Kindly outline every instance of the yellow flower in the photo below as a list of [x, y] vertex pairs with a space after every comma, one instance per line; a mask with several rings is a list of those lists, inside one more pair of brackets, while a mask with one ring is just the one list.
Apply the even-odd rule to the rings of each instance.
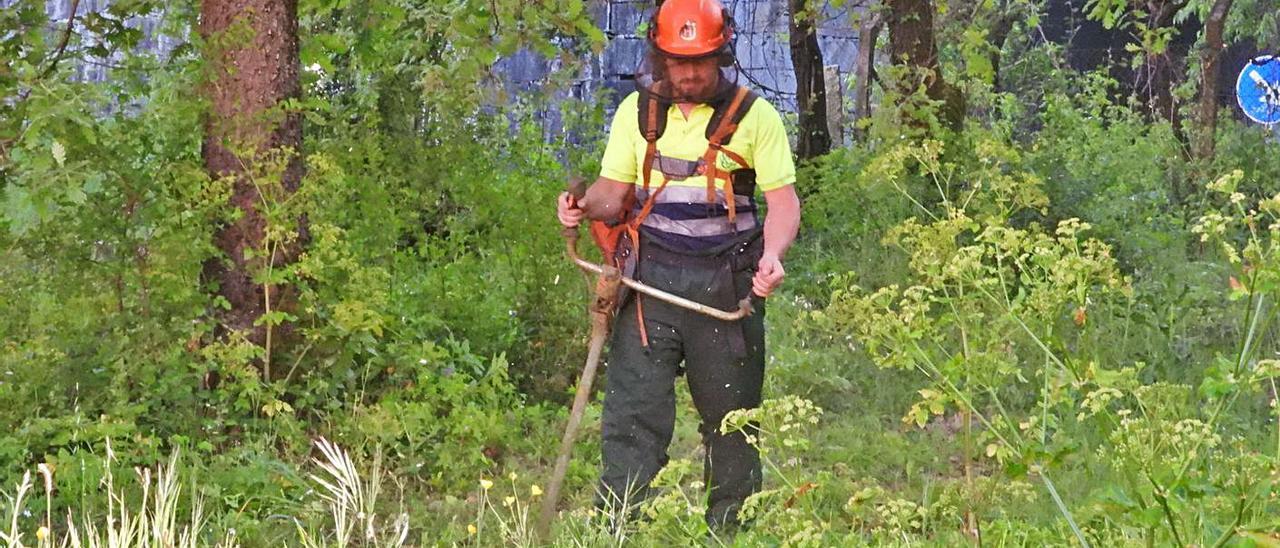
[[469, 534], [473, 535], [477, 534], [478, 530], [475, 524], [468, 524], [467, 529]]
[[511, 481], [515, 481], [518, 477], [516, 473], [517, 472], [511, 471], [508, 476]]
[[39, 541], [44, 541], [48, 537], [50, 532], [48, 528], [44, 526], [40, 526], [36, 533], [36, 536]]
[[536, 484], [531, 486], [530, 491], [531, 489], [531, 494], [534, 498], [543, 494], [542, 489]]
[[513, 496], [509, 496], [505, 497], [503, 502], [504, 506], [511, 506], [515, 501], [515, 497]]
[[493, 482], [490, 480], [482, 478], [480, 481], [481, 488], [487, 491], [494, 486]]

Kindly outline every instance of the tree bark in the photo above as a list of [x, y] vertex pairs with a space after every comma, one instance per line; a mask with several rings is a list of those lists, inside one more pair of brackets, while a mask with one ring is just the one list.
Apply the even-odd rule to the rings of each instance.
[[[199, 32], [210, 48], [206, 53], [210, 75], [204, 91], [210, 103], [202, 154], [210, 177], [232, 179], [231, 205], [243, 214], [218, 229], [214, 243], [226, 255], [206, 262], [203, 270], [207, 281], [214, 282], [230, 307], [220, 318], [225, 330], [246, 331], [251, 341], [268, 347], [265, 374], [270, 377], [271, 328], [257, 324], [265, 312], [287, 308], [291, 289], [254, 280], [257, 274], [283, 266], [297, 258], [301, 238], [289, 239], [281, 246], [269, 249], [264, 201], [281, 198], [297, 190], [304, 170], [300, 159], [302, 128], [299, 114], [285, 112], [282, 102], [300, 96], [297, 0], [203, 0], [200, 9]], [[283, 169], [275, 169], [268, 180], [254, 180], [263, 175], [262, 164], [282, 160]], [[301, 222], [293, 230], [302, 230]]]
[[845, 116], [843, 82], [839, 65], [826, 65], [823, 70], [826, 87], [826, 103], [827, 127], [832, 149], [839, 148], [845, 145]]
[[[1162, 119], [1169, 122], [1180, 141], [1187, 142], [1172, 89], [1177, 85], [1179, 71], [1177, 66], [1181, 59], [1180, 55], [1175, 55], [1173, 38], [1162, 53], [1147, 53], [1142, 65], [1138, 69], [1134, 79], [1135, 90], [1141, 101], [1145, 104], [1148, 115], [1153, 119]], [[1177, 0], [1146, 0], [1147, 26], [1151, 29], [1162, 29], [1172, 27], [1174, 14], [1181, 8], [1183, 3]]]
[[790, 0], [790, 51], [795, 74], [798, 120], [797, 156], [801, 159], [817, 157], [830, 151], [831, 139], [827, 124], [827, 99], [823, 60], [817, 36], [814, 13], [806, 8], [807, 0]]
[[988, 35], [988, 43], [993, 47], [988, 57], [992, 68], [992, 90], [1001, 91], [1002, 79], [1001, 75], [1002, 63], [1002, 52], [1006, 41], [1013, 28], [1016, 16], [1007, 12], [1010, 8], [1007, 2], [1001, 4], [990, 27]]
[[1223, 36], [1226, 20], [1234, 0], [1216, 0], [1210, 10], [1204, 26], [1205, 46], [1201, 56], [1201, 81], [1198, 111], [1200, 122], [1199, 136], [1196, 151], [1196, 157], [1203, 160], [1212, 159], [1215, 153], [1216, 143], [1216, 130], [1219, 107], [1219, 60], [1225, 47]]
[[874, 61], [876, 44], [883, 25], [883, 18], [879, 12], [874, 12], [863, 18], [859, 30], [857, 57], [855, 61], [855, 70], [853, 127], [854, 137], [862, 137], [864, 132], [859, 123], [863, 120], [870, 117], [871, 109], [870, 97], [871, 93], [871, 85], [874, 75]]
[[[890, 55], [893, 63], [913, 68], [923, 79], [926, 94], [931, 100], [943, 102], [941, 117], [950, 128], [958, 128], [963, 120], [963, 100], [958, 90], [946, 83], [939, 64], [933, 20], [935, 8], [931, 0], [887, 0]], [[899, 83], [899, 92], [905, 97], [915, 92], [917, 80], [909, 78]]]

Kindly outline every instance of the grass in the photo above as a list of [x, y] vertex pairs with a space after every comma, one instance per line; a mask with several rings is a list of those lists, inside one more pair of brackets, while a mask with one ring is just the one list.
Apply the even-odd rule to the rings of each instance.
[[[795, 299], [774, 298], [770, 319], [776, 326], [767, 392], [771, 398], [798, 393], [827, 409], [820, 422], [805, 428], [803, 447], [774, 449], [757, 510], [756, 526], [733, 537], [711, 535], [702, 523], [701, 449], [695, 412], [686, 390], [679, 389], [676, 436], [670, 452], [674, 469], [664, 472], [662, 494], [640, 510], [646, 519], [614, 528], [621, 515], [601, 516], [591, 506], [593, 471], [599, 462], [590, 427], [574, 458], [578, 473], [566, 487], [566, 500], [550, 539], [535, 539], [532, 524], [543, 478], [549, 469], [549, 454], [513, 455], [475, 481], [469, 491], [448, 493], [421, 489], [414, 478], [392, 473], [382, 450], [353, 453], [326, 438], [314, 439], [310, 461], [292, 466], [310, 487], [306, 499], [286, 508], [266, 508], [281, 519], [271, 545], [326, 546], [668, 546], [699, 542], [715, 546], [871, 544], [962, 544], [976, 542], [966, 523], [964, 508], [975, 509], [984, 544], [1007, 546], [1080, 545], [1075, 529], [1096, 546], [1139, 543], [1141, 537], [1102, 518], [1089, 492], [1107, 477], [1105, 467], [1094, 466], [1087, 446], [1062, 464], [1053, 477], [1057, 503], [1043, 489], [1040, 476], [1008, 477], [988, 463], [970, 485], [958, 460], [964, 443], [960, 430], [945, 416], [918, 430], [899, 420], [916, 393], [908, 373], [877, 369], [848, 348], [816, 345], [793, 326], [805, 307]], [[234, 527], [240, 510], [222, 504], [211, 512], [198, 481], [200, 467], [184, 464], [177, 452], [152, 468], [136, 468], [127, 482], [117, 477], [119, 465], [108, 445], [101, 490], [86, 492], [77, 507], [55, 517], [50, 503], [57, 488], [57, 472], [46, 465], [36, 466], [4, 499], [7, 524], [0, 538], [11, 546], [172, 547], [262, 545], [261, 537], [239, 537]], [[552, 448], [557, 425], [538, 425], [533, 435], [545, 437]], [[1069, 525], [1054, 507], [1060, 504], [1082, 522]], [[1264, 547], [1270, 530], [1248, 532]], [[1105, 440], [1080, 437], [1092, 445]]]
[[0, 535], [10, 546], [117, 548], [136, 547], [193, 548], [201, 546], [239, 546], [233, 530], [214, 543], [205, 537], [206, 518], [203, 499], [196, 495], [186, 495], [185, 505], [190, 508], [188, 514], [178, 511], [184, 502], [183, 488], [179, 480], [179, 454], [175, 451], [167, 463], [151, 468], [135, 469], [136, 484], [131, 493], [127, 486], [118, 485], [113, 469], [114, 455], [108, 442], [101, 493], [105, 500], [105, 512], [96, 515], [87, 513], [77, 516], [74, 511], [68, 511], [64, 521], [54, 519], [51, 503], [55, 487], [55, 471], [44, 462], [37, 467], [46, 503], [43, 515], [32, 523], [34, 530], [24, 527], [30, 514], [26, 504], [34, 486], [29, 470], [12, 494], [6, 494], [9, 529]]

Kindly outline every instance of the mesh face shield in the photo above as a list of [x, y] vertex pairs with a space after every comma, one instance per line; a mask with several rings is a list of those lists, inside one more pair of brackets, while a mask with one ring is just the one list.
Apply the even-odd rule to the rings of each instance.
[[678, 103], [714, 103], [730, 98], [738, 84], [740, 73], [729, 55], [728, 66], [724, 66], [720, 56], [693, 59], [669, 57], [655, 48], [650, 48], [635, 75], [636, 89], [651, 94], [661, 102]]

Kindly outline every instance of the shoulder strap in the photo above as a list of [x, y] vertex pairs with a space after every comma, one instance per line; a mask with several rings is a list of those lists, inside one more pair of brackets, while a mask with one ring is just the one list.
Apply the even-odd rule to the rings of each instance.
[[641, 172], [643, 183], [643, 188], [646, 193], [650, 190], [652, 169], [657, 153], [656, 143], [665, 129], [667, 114], [670, 104], [662, 102], [653, 94], [641, 89], [637, 103], [638, 107], [638, 121], [637, 125], [646, 143], [646, 151], [641, 166]]
[[719, 144], [724, 145], [729, 144], [738, 125], [749, 111], [758, 97], [758, 94], [744, 86], [739, 86], [738, 92], [745, 90], [745, 94], [735, 93], [727, 95], [712, 105], [714, 110], [712, 117], [707, 126], [705, 135], [710, 142], [716, 131], [721, 129], [721, 124], [727, 120], [728, 124], [722, 134]]
[[[708, 148], [703, 158], [707, 183], [706, 188], [706, 199], [710, 204], [716, 201], [715, 187], [720, 179], [724, 180], [723, 188], [730, 225], [735, 221], [736, 209], [730, 173], [719, 170], [717, 163], [718, 154], [724, 152], [740, 164], [745, 165], [744, 160], [739, 156], [723, 148], [735, 132], [740, 122], [754, 100], [755, 94], [745, 87], [738, 87], [729, 103], [723, 109], [717, 106], [718, 120], [715, 116], [708, 124]], [[748, 104], [748, 98], [753, 100]]]
[[638, 113], [638, 128], [641, 134], [647, 141], [654, 142], [662, 137], [667, 125], [667, 113], [671, 105], [670, 102], [663, 101], [656, 95], [641, 87], [637, 103]]

